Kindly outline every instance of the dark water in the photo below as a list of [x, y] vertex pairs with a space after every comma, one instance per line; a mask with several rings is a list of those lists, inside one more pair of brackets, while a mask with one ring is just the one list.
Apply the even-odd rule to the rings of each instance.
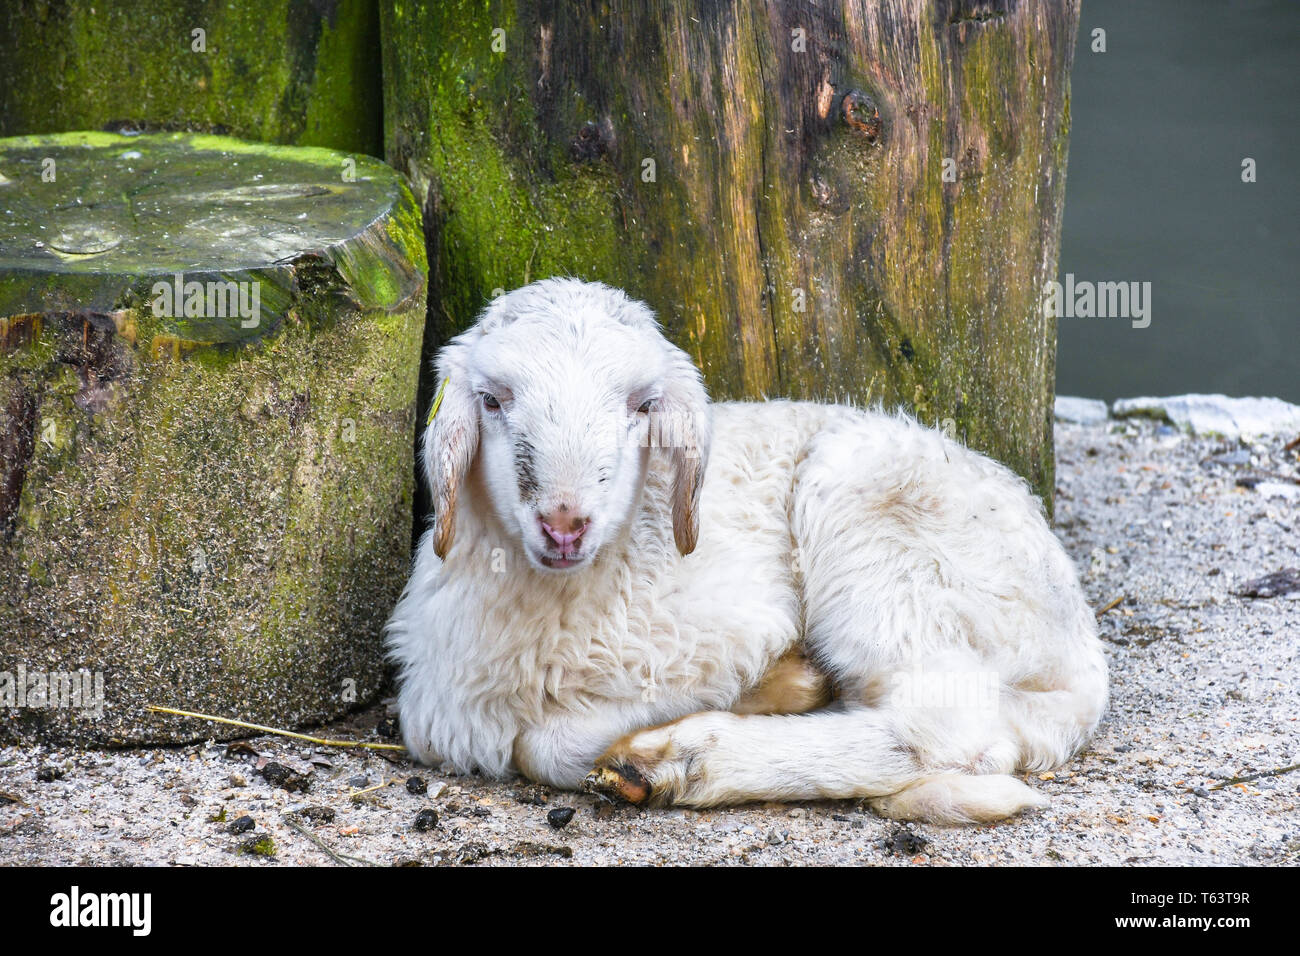
[[[1123, 318], [1060, 318], [1057, 393], [1105, 398], [1195, 391], [1277, 396], [1300, 403], [1300, 311], [1295, 290], [1300, 279], [1300, 201], [1300, 2], [1296, 0], [1084, 0], [1073, 77], [1072, 122], [1060, 274], [1073, 273], [1078, 281], [1151, 281], [1151, 325], [1139, 329]], [[1241, 162], [1246, 156], [1257, 160], [1257, 182], [1243, 184]], [[1091, 52], [1093, 28], [1105, 28], [1107, 53]]]

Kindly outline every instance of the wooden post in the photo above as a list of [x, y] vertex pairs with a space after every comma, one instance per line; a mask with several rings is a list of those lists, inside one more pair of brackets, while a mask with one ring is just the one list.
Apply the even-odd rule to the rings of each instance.
[[188, 0], [96, 0], [92, 3], [52, 3], [45, 0], [6, 0], [0, 7], [0, 137], [82, 130], [183, 130], [216, 133], [290, 145], [306, 145], [381, 154], [381, 100], [377, 10], [373, 0]]
[[1079, 11], [1078, 0], [884, 0], [880, 2], [636, 3], [386, 0], [381, 4], [387, 157], [413, 181], [424, 206], [431, 265], [429, 349], [468, 323], [493, 293], [539, 277], [565, 272], [621, 285], [656, 308], [671, 337], [695, 356], [715, 397], [784, 396], [900, 405], [1013, 466], [1050, 503], [1053, 481], [1051, 418], [1056, 328], [1040, 307], [1043, 284], [1056, 272], [1068, 129], [1068, 77]]

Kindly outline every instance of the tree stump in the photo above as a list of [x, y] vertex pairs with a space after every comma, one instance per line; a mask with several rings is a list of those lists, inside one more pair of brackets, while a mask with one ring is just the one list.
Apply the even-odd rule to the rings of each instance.
[[6, 0], [0, 7], [0, 137], [89, 129], [182, 130], [218, 133], [290, 145], [310, 145], [379, 155], [382, 144], [378, 14], [372, 0], [260, 0], [235, 4], [224, 0], [96, 0], [92, 3], [53, 3], [48, 0]]
[[[418, 208], [398, 175], [377, 160], [200, 135], [72, 133], [0, 141], [0, 497], [0, 710], [0, 738], [109, 744], [177, 741], [222, 733], [220, 726], [145, 713], [149, 703], [285, 726], [324, 720], [374, 696], [383, 678], [381, 630], [408, 572], [416, 380], [425, 308], [425, 260]], [[103, 688], [103, 711], [65, 695], [94, 681]]]
[[1053, 486], [1052, 409], [1056, 328], [1041, 306], [1044, 283], [1056, 274], [1068, 125], [1068, 78], [1079, 11], [1078, 0], [895, 0], [877, 3], [810, 2], [603, 4], [411, 0], [381, 4], [387, 157], [411, 179], [424, 203], [431, 262], [431, 336], [434, 347], [469, 323], [495, 290], [559, 272], [618, 284], [655, 307], [670, 336], [696, 357], [715, 396], [844, 399], [902, 407], [1011, 465], [1050, 503]]

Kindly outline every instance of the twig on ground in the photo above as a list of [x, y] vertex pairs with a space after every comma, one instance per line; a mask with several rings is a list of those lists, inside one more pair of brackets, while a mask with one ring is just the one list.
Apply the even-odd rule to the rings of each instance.
[[297, 823], [290, 814], [282, 814], [282, 821], [307, 838], [336, 862], [345, 866], [352, 866], [353, 862], [369, 866], [379, 866], [380, 864], [361, 858], [339, 853], [333, 850], [318, 837]]
[[325, 739], [233, 719], [153, 705], [145, 705], [147, 711], [211, 721], [257, 731], [296, 739], [322, 746], [345, 748], [361, 748], [392, 751], [405, 751], [402, 745], [368, 742]]
[[392, 778], [376, 785], [352, 792], [348, 797], [354, 800], [358, 797], [387, 787], [396, 782], [398, 778]]
[[1122, 603], [1125, 599], [1123, 594], [1095, 612], [1096, 617], [1099, 618]]
[[1220, 782], [1208, 788], [1210, 790], [1218, 790], [1241, 783], [1245, 783], [1260, 779], [1277, 776], [1300, 770], [1300, 764], [1296, 764], [1285, 767], [1278, 768], [1253, 774], [1234, 777]]
[[1291, 483], [1300, 485], [1300, 477], [1269, 472], [1259, 472], [1249, 475], [1236, 478], [1236, 485], [1250, 489], [1254, 489], [1257, 485], [1266, 481], [1273, 481], [1283, 483]]

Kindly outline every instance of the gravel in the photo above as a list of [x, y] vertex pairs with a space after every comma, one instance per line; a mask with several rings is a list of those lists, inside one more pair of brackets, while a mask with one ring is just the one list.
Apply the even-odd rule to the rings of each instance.
[[[1028, 781], [1051, 798], [1050, 807], [998, 825], [974, 827], [903, 825], [878, 818], [852, 800], [697, 811], [682, 809], [643, 811], [514, 780], [497, 782], [416, 767], [402, 757], [375, 751], [328, 750], [277, 737], [255, 737], [244, 746], [207, 743], [177, 748], [91, 751], [12, 747], [0, 749], [0, 864], [352, 865], [831, 864], [925, 865], [1050, 864], [1294, 864], [1300, 861], [1300, 771], [1276, 773], [1223, 787], [1223, 780], [1280, 770], [1300, 763], [1300, 590], [1254, 588], [1273, 597], [1246, 597], [1253, 582], [1300, 567], [1300, 510], [1294, 497], [1261, 489], [1300, 487], [1300, 457], [1281, 436], [1250, 443], [1191, 437], [1167, 425], [1133, 420], [1089, 425], [1058, 424], [1057, 526], [1096, 608], [1112, 671], [1112, 705], [1090, 748], [1067, 766]], [[381, 741], [392, 732], [391, 717], [382, 705], [326, 728], [323, 735]], [[406, 785], [417, 771], [428, 788]]]

